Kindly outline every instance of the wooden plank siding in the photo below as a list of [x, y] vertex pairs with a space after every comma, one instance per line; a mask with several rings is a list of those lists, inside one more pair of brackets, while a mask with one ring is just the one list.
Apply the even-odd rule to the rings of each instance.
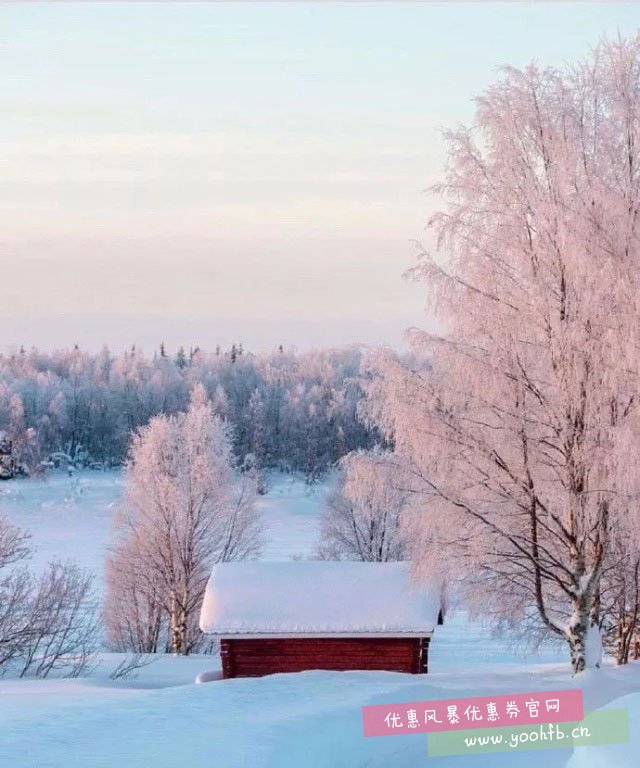
[[290, 638], [224, 638], [220, 641], [223, 678], [260, 676], [283, 672], [295, 672], [316, 669], [344, 671], [351, 670], [385, 670], [418, 674], [428, 672], [428, 650], [429, 638]]

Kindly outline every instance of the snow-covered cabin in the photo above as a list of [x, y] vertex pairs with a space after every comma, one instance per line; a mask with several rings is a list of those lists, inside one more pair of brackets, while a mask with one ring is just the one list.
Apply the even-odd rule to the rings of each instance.
[[428, 648], [440, 611], [440, 589], [413, 584], [406, 563], [335, 562], [325, 561], [290, 561], [286, 562], [241, 562], [216, 565], [208, 582], [201, 612], [200, 625], [203, 632], [220, 638], [223, 678], [257, 676], [280, 672], [294, 672], [315, 669], [342, 670], [384, 670], [426, 674], [428, 667]]

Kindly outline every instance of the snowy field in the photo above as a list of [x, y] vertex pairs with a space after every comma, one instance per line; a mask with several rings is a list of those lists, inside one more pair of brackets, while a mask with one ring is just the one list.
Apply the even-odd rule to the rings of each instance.
[[[102, 585], [104, 559], [111, 539], [113, 515], [122, 498], [123, 485], [120, 470], [106, 471], [83, 471], [70, 478], [65, 472], [51, 473], [43, 478], [14, 480], [0, 483], [0, 512], [8, 516], [13, 523], [31, 532], [33, 544], [36, 550], [32, 563], [35, 568], [41, 568], [53, 558], [73, 559], [96, 574], [98, 588]], [[327, 492], [327, 485], [319, 484], [309, 486], [300, 477], [276, 474], [269, 477], [269, 493], [258, 498], [257, 507], [264, 523], [264, 540], [263, 559], [284, 560], [299, 556], [311, 556], [316, 545], [318, 533], [318, 513]]]
[[19, 479], [0, 483], [0, 512], [7, 516], [13, 523], [30, 532], [35, 553], [31, 565], [38, 570], [54, 558], [75, 560], [82, 566], [95, 573], [98, 584], [102, 582], [104, 558], [109, 544], [113, 515], [122, 495], [122, 480], [120, 471], [97, 472], [87, 471], [70, 478], [65, 472], [51, 473], [42, 478]]
[[[429, 676], [420, 678], [394, 673], [345, 673], [315, 672], [194, 684], [197, 673], [218, 669], [217, 657], [159, 658], [132, 677], [114, 682], [108, 676], [121, 659], [115, 654], [104, 654], [88, 678], [79, 680], [0, 680], [0, 764], [20, 768], [165, 768], [229, 768], [247, 766], [254, 768], [417, 768], [428, 763], [425, 734], [366, 739], [361, 735], [361, 706], [368, 704], [565, 688], [574, 686], [563, 649], [532, 655], [509, 644], [508, 638], [492, 638], [487, 631], [458, 613], [438, 630], [431, 647]], [[44, 479], [15, 481], [0, 485], [0, 508], [16, 523], [31, 530], [37, 550], [34, 564], [39, 567], [52, 557], [73, 557], [101, 576], [103, 558], [108, 545], [112, 516], [123, 492], [119, 472], [85, 473], [72, 480], [61, 474]], [[640, 764], [640, 663], [625, 669], [607, 668], [581, 677], [587, 710], [609, 704], [630, 709], [632, 742], [627, 745], [539, 751], [429, 759], [444, 767], [488, 768], [517, 765], [526, 768], [634, 768]], [[318, 515], [327, 487], [308, 488], [301, 480], [275, 476], [271, 478], [269, 494], [259, 501], [265, 524], [265, 558], [276, 560], [311, 554], [316, 543]]]

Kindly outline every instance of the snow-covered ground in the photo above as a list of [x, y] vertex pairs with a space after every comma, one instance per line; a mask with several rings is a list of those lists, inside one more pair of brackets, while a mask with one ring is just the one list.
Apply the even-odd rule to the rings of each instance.
[[[162, 658], [141, 670], [134, 680], [112, 681], [106, 676], [119, 660], [110, 654], [87, 680], [0, 681], [0, 759], [13, 768], [147, 768], [203, 768], [235, 766], [265, 768], [419, 768], [427, 760], [425, 735], [365, 739], [362, 735], [361, 712], [362, 705], [499, 693], [562, 689], [575, 685], [564, 662], [518, 657], [460, 615], [443, 626], [434, 640], [430, 675], [421, 677], [392, 673], [345, 673], [315, 672], [193, 684], [196, 672], [212, 667], [212, 657]], [[508, 768], [562, 768], [572, 756], [571, 750], [545, 750], [480, 756], [437, 758], [441, 768]], [[582, 679], [587, 710], [597, 707], [640, 688], [640, 664], [625, 670], [609, 667]], [[633, 744], [605, 748], [587, 747], [577, 749], [570, 768], [637, 767], [638, 730], [633, 731]], [[615, 706], [634, 706], [631, 723], [637, 730], [640, 694]]]
[[265, 531], [264, 536], [265, 544], [261, 558], [268, 560], [287, 560], [293, 557], [311, 557], [316, 549], [319, 533], [318, 516], [328, 494], [328, 485], [320, 483], [309, 485], [299, 477], [279, 474], [273, 474], [269, 478], [267, 495], [259, 497], [257, 507], [262, 516]]
[[0, 513], [5, 514], [13, 523], [30, 532], [35, 553], [31, 565], [38, 570], [53, 558], [72, 559], [96, 574], [99, 583], [102, 579], [104, 557], [109, 544], [113, 515], [122, 495], [122, 477], [120, 471], [105, 472], [93, 471], [78, 472], [72, 479], [64, 472], [51, 473], [41, 478], [17, 479], [0, 483]]
[[[459, 613], [440, 626], [431, 647], [429, 676], [421, 677], [391, 673], [345, 673], [315, 672], [194, 684], [197, 673], [218, 668], [217, 657], [160, 658], [123, 681], [108, 677], [122, 657], [105, 653], [89, 677], [79, 680], [0, 680], [0, 764], [18, 768], [165, 768], [230, 768], [244, 766], [255, 768], [416, 768], [427, 763], [426, 736], [416, 735], [366, 739], [362, 736], [361, 707], [368, 704], [560, 689], [583, 685], [587, 710], [606, 705], [630, 709], [631, 741], [628, 745], [537, 751], [429, 759], [443, 767], [500, 768], [514, 765], [523, 768], [634, 768], [640, 764], [640, 663], [621, 670], [611, 666], [573, 681], [562, 649], [548, 649], [539, 656], [511, 646], [508, 638], [495, 638]], [[62, 474], [39, 480], [21, 480], [0, 485], [0, 508], [15, 522], [31, 530], [38, 549], [34, 565], [43, 564], [52, 557], [74, 557], [101, 577], [103, 556], [108, 545], [111, 518], [122, 492], [120, 473], [81, 473], [74, 482]], [[327, 489], [319, 485], [309, 490], [301, 480], [271, 477], [270, 493], [259, 502], [265, 520], [265, 558], [276, 559], [311, 555], [316, 543], [318, 513]]]

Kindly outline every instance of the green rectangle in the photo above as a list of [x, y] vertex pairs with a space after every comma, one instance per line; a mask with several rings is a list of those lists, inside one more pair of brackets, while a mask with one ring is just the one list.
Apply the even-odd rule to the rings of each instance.
[[457, 731], [436, 732], [428, 734], [428, 757], [528, 750], [535, 749], [553, 749], [583, 746], [624, 743], [629, 741], [628, 711], [623, 709], [608, 709], [585, 713], [584, 721], [515, 726]]

